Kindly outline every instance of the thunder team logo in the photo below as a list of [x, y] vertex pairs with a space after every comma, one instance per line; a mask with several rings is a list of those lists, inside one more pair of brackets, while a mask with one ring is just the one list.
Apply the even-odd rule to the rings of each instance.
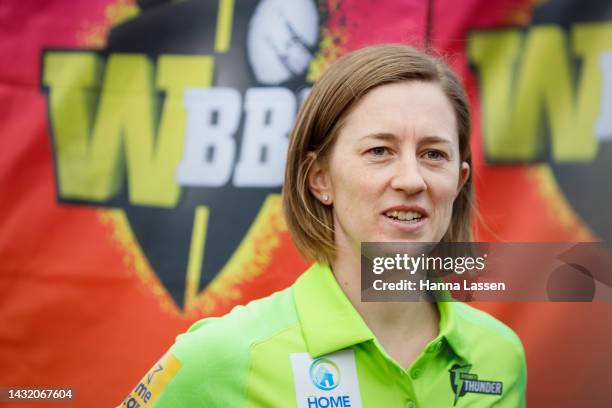
[[179, 2], [162, 1], [145, 4], [139, 15], [112, 28], [105, 48], [100, 50], [46, 49], [42, 57], [41, 82], [48, 104], [48, 120], [53, 150], [58, 201], [64, 204], [117, 209], [121, 212], [146, 260], [180, 309], [187, 309], [197, 296], [234, 257], [237, 249], [249, 239], [248, 232], [269, 201], [280, 193], [289, 135], [298, 108], [308, 91], [311, 81], [307, 78], [319, 49], [324, 10], [315, 0], [253, 0], [236, 2], [225, 0], [188, 0]]
[[459, 398], [465, 396], [468, 392], [475, 393], [501, 396], [503, 391], [503, 383], [498, 381], [487, 381], [479, 380], [477, 375], [470, 372], [472, 365], [470, 364], [462, 366], [458, 364], [454, 364], [449, 370], [451, 387], [454, 393], [454, 401], [453, 406], [456, 406]]

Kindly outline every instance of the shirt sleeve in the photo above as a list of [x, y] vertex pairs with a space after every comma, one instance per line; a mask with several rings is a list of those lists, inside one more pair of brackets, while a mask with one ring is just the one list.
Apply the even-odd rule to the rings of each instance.
[[[168, 351], [146, 374], [122, 403], [121, 407], [142, 408], [172, 408], [227, 407], [242, 406], [244, 402], [244, 386], [249, 360], [250, 337], [244, 334], [246, 324], [239, 317], [244, 307], [237, 307], [229, 314], [222, 318], [209, 318], [198, 321], [185, 333], [178, 336], [174, 344]], [[250, 319], [251, 324], [259, 324], [257, 320]]]
[[[205, 324], [206, 319], [195, 324], [185, 333], [178, 336], [175, 343], [151, 368], [118, 407], [141, 408], [185, 408], [212, 407], [214, 403], [211, 397], [214, 377], [210, 376], [207, 369], [209, 365], [214, 365], [214, 353], [206, 353], [205, 347], [198, 347], [200, 340], [199, 328]], [[207, 362], [203, 361], [203, 354], [207, 354]]]
[[515, 361], [516, 362], [514, 371], [516, 375], [512, 381], [508, 383], [504, 383], [504, 390], [503, 394], [505, 396], [494, 405], [496, 407], [511, 407], [524, 408], [526, 404], [527, 368], [524, 350], [519, 340], [518, 351], [518, 356]]

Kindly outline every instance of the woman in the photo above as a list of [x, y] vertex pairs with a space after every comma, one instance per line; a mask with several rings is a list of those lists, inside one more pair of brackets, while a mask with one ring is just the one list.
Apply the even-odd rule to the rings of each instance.
[[470, 121], [467, 99], [456, 75], [441, 61], [405, 45], [378, 45], [352, 52], [332, 65], [314, 85], [298, 116], [289, 147], [283, 194], [285, 217], [295, 242], [304, 255], [318, 261], [289, 288], [234, 310], [223, 318], [202, 320], [191, 327], [124, 401], [124, 406], [186, 407], [353, 407], [524, 406], [526, 368], [521, 342], [511, 330], [487, 314], [460, 303], [365, 303], [360, 298], [360, 243], [399, 241], [439, 242], [468, 241], [470, 237], [469, 213], [471, 192], [469, 131]]

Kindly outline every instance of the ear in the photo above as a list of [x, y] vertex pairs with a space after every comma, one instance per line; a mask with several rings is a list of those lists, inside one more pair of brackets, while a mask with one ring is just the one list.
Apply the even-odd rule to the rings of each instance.
[[470, 166], [467, 162], [463, 161], [461, 165], [458, 184], [457, 189], [456, 196], [458, 196], [468, 179], [471, 171]]
[[308, 188], [313, 195], [324, 205], [331, 205], [333, 201], [331, 179], [329, 175], [329, 171], [326, 166], [323, 165], [313, 152], [309, 152], [308, 156], [312, 163], [307, 178]]

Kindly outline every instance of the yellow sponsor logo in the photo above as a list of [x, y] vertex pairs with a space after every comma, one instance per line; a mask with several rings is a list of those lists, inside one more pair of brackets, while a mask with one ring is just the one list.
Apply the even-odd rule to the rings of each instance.
[[181, 366], [180, 361], [168, 351], [142, 379], [132, 392], [125, 398], [120, 407], [137, 408], [141, 408], [152, 407], [164, 388], [177, 373]]

